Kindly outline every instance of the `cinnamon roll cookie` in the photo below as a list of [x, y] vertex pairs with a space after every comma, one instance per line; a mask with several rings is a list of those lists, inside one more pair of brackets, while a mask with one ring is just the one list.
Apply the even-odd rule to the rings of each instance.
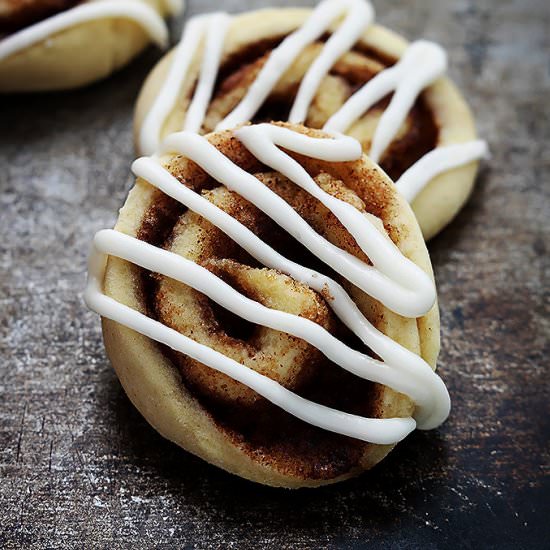
[[156, 156], [139, 158], [132, 167], [137, 178], [113, 230], [102, 230], [95, 236], [85, 297], [89, 307], [101, 315], [107, 353], [129, 397], [154, 428], [181, 447], [230, 472], [259, 483], [292, 488], [324, 485], [351, 477], [374, 465], [415, 428], [431, 429], [446, 419], [450, 401], [444, 384], [434, 371], [439, 348], [439, 322], [435, 290], [427, 249], [412, 210], [383, 171], [363, 154], [358, 140], [342, 135], [336, 136], [298, 125], [261, 123], [201, 136], [189, 131], [169, 135]]
[[183, 7], [184, 0], [0, 0], [0, 92], [24, 92], [69, 89], [87, 84], [107, 76], [130, 61], [151, 41], [161, 46], [167, 45], [168, 33], [163, 16], [179, 12]]
[[247, 121], [287, 120], [332, 132], [344, 132], [360, 140], [366, 153], [386, 171], [411, 203], [426, 240], [436, 234], [455, 216], [471, 192], [480, 158], [486, 153], [486, 144], [477, 139], [472, 115], [461, 94], [445, 75], [447, 56], [438, 44], [422, 40], [410, 44], [390, 30], [374, 24], [373, 6], [363, 0], [324, 0], [314, 9], [267, 9], [231, 17], [222, 13], [199, 16], [188, 21], [179, 45], [160, 62], [146, 81], [137, 103], [135, 121], [135, 137], [138, 151], [151, 155], [165, 135], [183, 129], [201, 133], [230, 128]]

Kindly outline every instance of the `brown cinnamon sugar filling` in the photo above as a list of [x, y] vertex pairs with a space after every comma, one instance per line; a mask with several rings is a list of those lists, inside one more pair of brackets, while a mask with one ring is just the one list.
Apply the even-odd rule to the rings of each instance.
[[[312, 128], [321, 128], [328, 119], [347, 99], [381, 70], [392, 65], [397, 61], [377, 49], [358, 43], [351, 52], [344, 55], [333, 67], [322, 84], [312, 104], [306, 125]], [[213, 95], [210, 112], [202, 129], [206, 132], [213, 131], [216, 123], [236, 105], [233, 95], [236, 89], [243, 88], [237, 101], [243, 96], [272, 51], [285, 37], [279, 36], [253, 43], [230, 56], [221, 66]], [[423, 94], [420, 94], [407, 118], [405, 131], [398, 134], [380, 161], [381, 166], [395, 182], [412, 164], [437, 146], [439, 128]], [[287, 75], [288, 84], [280, 83], [258, 111], [252, 122], [277, 121], [287, 120], [299, 85], [301, 73], [297, 75]], [[373, 122], [361, 127], [350, 129], [350, 133], [362, 142], [364, 150], [369, 151]], [[391, 100], [390, 94], [370, 109], [371, 117], [380, 116]], [[312, 56], [319, 50], [327, 35], [321, 41], [308, 47]], [[310, 61], [307, 50], [302, 56], [303, 70], [307, 69]]]
[[[196, 364], [182, 354], [161, 346], [164, 356], [181, 372], [182, 382], [221, 429], [238, 445], [256, 460], [268, 464], [282, 472], [309, 479], [330, 479], [357, 469], [368, 444], [319, 429], [299, 420], [255, 394], [256, 398], [227, 398], [223, 382], [218, 376], [208, 379], [210, 369]], [[201, 223], [205, 230], [196, 246], [200, 253], [193, 259], [218, 275], [234, 288], [253, 299], [265, 303], [266, 298], [248, 285], [241, 272], [263, 268], [231, 239], [201, 218], [188, 211], [174, 200], [159, 192], [143, 219], [138, 235], [140, 239], [171, 251], [189, 228]], [[301, 340], [291, 337], [296, 342], [288, 344], [300, 350], [296, 360], [298, 373], [283, 374], [283, 385], [307, 399], [350, 413], [373, 417], [380, 416], [380, 387], [346, 372]], [[173, 172], [181, 181], [225, 210], [274, 248], [290, 259], [339, 279], [338, 275], [330, 270], [257, 208], [217, 184], [192, 162], [183, 175]], [[236, 162], [284, 198], [321, 234], [337, 233], [339, 245], [363, 259], [364, 255], [336, 218], [289, 181], [251, 159]], [[253, 357], [259, 355], [262, 327], [246, 322], [191, 289], [187, 289], [195, 298], [201, 314], [191, 322], [231, 350]], [[382, 218], [389, 200], [386, 188], [376, 185], [376, 175], [369, 172], [348, 173], [353, 182], [343, 184], [338, 173], [326, 174], [319, 165], [311, 162], [307, 171], [328, 191], [353, 203], [357, 201], [369, 212]], [[170, 291], [177, 292], [178, 283], [141, 269], [140, 288], [148, 315], [178, 330], [177, 307], [170, 298]], [[368, 349], [336, 319], [321, 295], [310, 290], [310, 305], [299, 314], [318, 322], [353, 348], [369, 353]], [[362, 194], [360, 182], [366, 179], [374, 181]], [[280, 283], [284, 275], [273, 272], [274, 282]], [[182, 331], [193, 338], [192, 328]], [[228, 384], [241, 385], [228, 379]]]
[[24, 28], [72, 7], [82, 2], [82, 0], [0, 0], [0, 35], [6, 33], [11, 33]]

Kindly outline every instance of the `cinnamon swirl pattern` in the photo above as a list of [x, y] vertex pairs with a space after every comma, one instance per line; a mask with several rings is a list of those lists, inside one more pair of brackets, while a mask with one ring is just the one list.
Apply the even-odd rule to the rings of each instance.
[[89, 307], [102, 315], [108, 353], [131, 399], [158, 430], [187, 449], [232, 472], [263, 483], [293, 487], [335, 482], [371, 466], [416, 427], [430, 430], [445, 420], [450, 409], [447, 389], [426, 360], [434, 364], [437, 352], [435, 290], [424, 245], [413, 218], [383, 173], [362, 156], [361, 146], [354, 138], [317, 132], [300, 126], [263, 123], [201, 137], [190, 130], [169, 136], [156, 156], [137, 159], [132, 168], [139, 179], [114, 230], [99, 231], [94, 240], [86, 297]]
[[90, 0], [83, 2], [51, 2], [36, 0], [21, 6], [15, 5], [0, 14], [0, 92], [52, 90], [70, 88], [83, 85], [105, 76], [131, 59], [150, 41], [162, 47], [167, 46], [168, 32], [162, 15], [179, 13], [183, 8], [183, 0]]
[[[446, 54], [439, 45], [420, 40], [409, 45], [392, 33], [373, 24], [374, 14], [372, 6], [363, 0], [323, 0], [315, 10], [274, 10], [255, 12], [233, 18], [221, 13], [199, 16], [189, 22], [175, 51], [155, 69], [143, 89], [136, 111], [137, 149], [150, 155], [168, 133], [183, 129], [202, 133], [218, 129], [229, 129], [247, 121], [284, 120], [330, 131], [346, 132], [361, 141], [364, 149], [396, 181], [410, 170], [399, 186], [412, 203], [426, 238], [431, 237], [452, 219], [466, 199], [472, 187], [478, 160], [488, 152], [485, 142], [476, 139], [469, 109], [451, 83], [443, 77], [447, 64]], [[438, 161], [431, 165], [427, 156], [435, 150]]]

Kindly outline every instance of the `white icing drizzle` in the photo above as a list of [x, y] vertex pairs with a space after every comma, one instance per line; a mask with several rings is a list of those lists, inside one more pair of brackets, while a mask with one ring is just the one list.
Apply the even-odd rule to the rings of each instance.
[[[289, 275], [320, 292], [328, 290], [331, 296], [328, 303], [338, 317], [384, 361], [379, 361], [348, 347], [314, 322], [285, 312], [270, 309], [245, 297], [206, 269], [180, 256], [112, 230], [101, 231], [96, 236], [90, 262], [89, 278], [85, 296], [89, 307], [102, 315], [167, 345], [245, 384], [286, 411], [315, 426], [370, 442], [384, 444], [398, 442], [417, 426], [423, 429], [434, 428], [447, 418], [450, 405], [448, 394], [442, 381], [420, 357], [402, 347], [372, 326], [342, 287], [332, 279], [289, 260], [271, 248], [235, 219], [200, 195], [183, 185], [153, 158], [140, 158], [132, 165], [135, 173], [214, 224], [265, 265]], [[304, 339], [319, 349], [332, 361], [358, 376], [384, 384], [410, 396], [416, 404], [415, 418], [368, 419], [337, 411], [303, 399], [272, 380], [126, 306], [104, 295], [102, 289], [107, 255], [114, 255], [187, 284], [248, 321], [288, 333]], [[165, 149], [185, 155], [199, 165], [213, 178], [247, 198], [327, 263], [326, 250], [334, 246], [320, 237], [307, 236], [313, 230], [289, 205], [254, 177], [234, 164], [203, 137], [187, 132], [171, 135], [166, 141]], [[302, 172], [303, 168], [275, 145], [315, 158], [330, 161], [347, 161], [360, 158], [360, 145], [351, 138], [339, 135], [333, 139], [315, 139], [274, 125], [262, 124], [239, 129], [236, 135], [262, 162], [284, 174], [328, 206], [338, 218], [351, 215], [349, 209], [318, 194]], [[372, 296], [381, 296], [382, 303], [393, 300], [383, 285], [394, 285], [392, 292], [400, 293], [405, 279], [409, 287], [403, 299], [423, 306], [423, 314], [429, 309], [435, 295], [433, 284], [422, 270], [403, 256], [391, 241], [377, 230], [369, 219], [344, 202], [355, 212], [351, 229], [356, 239], [360, 231], [364, 237], [359, 243], [375, 266], [371, 267], [355, 259], [355, 264], [367, 273], [378, 273]], [[345, 251], [337, 248], [343, 275], [350, 280]], [[391, 257], [395, 265], [390, 268], [378, 259]]]
[[396, 134], [421, 91], [445, 72], [447, 64], [447, 57], [445, 51], [437, 44], [426, 41], [416, 41], [409, 46], [400, 60], [393, 66], [382, 71], [369, 81], [348, 100], [327, 122], [323, 128], [327, 131], [346, 131], [352, 123], [365, 113], [373, 105], [391, 92], [396, 90], [389, 105], [382, 115], [375, 131], [369, 155], [375, 162], [379, 162], [382, 155]]
[[[301, 154], [326, 160], [352, 160], [361, 157], [361, 146], [355, 139], [341, 135], [333, 139], [315, 139], [275, 125], [261, 124], [237, 129], [234, 133], [251, 153], [262, 162], [283, 174], [318, 200], [338, 218], [373, 264], [369, 266], [352, 255], [340, 249], [320, 236], [289, 206], [279, 196], [245, 172], [241, 179], [225, 177], [221, 171], [210, 172], [216, 179], [254, 204], [273, 219], [318, 257], [348, 280], [398, 314], [410, 317], [420, 317], [432, 306], [436, 298], [434, 285], [429, 277], [411, 261], [404, 257], [396, 246], [372, 224], [353, 206], [323, 191], [301, 165], [278, 148], [280, 146]], [[170, 137], [166, 140], [169, 146], [176, 138]], [[350, 156], [346, 157], [346, 150]]]
[[372, 5], [362, 0], [350, 0], [339, 3], [340, 9], [349, 13], [337, 31], [333, 33], [327, 41], [320, 54], [312, 64], [304, 76], [289, 115], [289, 122], [300, 123], [305, 121], [309, 107], [321, 82], [335, 62], [345, 53], [350, 50], [373, 20], [375, 15]]
[[200, 131], [213, 90], [218, 71], [218, 69], [223, 48], [225, 35], [231, 18], [226, 13], [215, 13], [208, 17], [206, 32], [206, 40], [205, 49], [202, 61], [200, 74], [195, 93], [186, 114], [185, 119], [184, 130], [189, 131], [196, 132]]
[[[164, 21], [159, 13], [152, 7], [142, 2], [134, 0], [98, 0], [78, 5], [59, 13], [10, 35], [4, 39], [0, 40], [0, 60], [5, 59], [62, 31], [80, 24], [90, 21], [107, 18], [122, 18], [132, 20], [143, 28], [155, 43], [162, 47], [166, 47], [168, 40], [168, 32]], [[184, 3], [180, 0], [167, 0], [166, 4], [174, 14], [181, 10]]]
[[397, 187], [407, 200], [408, 202], [412, 202], [424, 187], [435, 177], [449, 170], [469, 163], [475, 160], [478, 160], [488, 155], [488, 146], [486, 142], [482, 140], [475, 140], [469, 142], [438, 147], [425, 155], [408, 169], [402, 175], [396, 183]]
[[166, 119], [176, 102], [183, 82], [200, 44], [206, 33], [206, 41], [199, 79], [190, 107], [185, 117], [184, 129], [198, 132], [201, 128], [205, 112], [208, 105], [219, 68], [221, 52], [230, 17], [223, 13], [215, 13], [191, 18], [184, 29], [181, 40], [175, 50], [169, 71], [164, 82], [142, 124], [139, 136], [139, 145], [142, 153], [150, 155], [154, 153], [160, 144], [162, 127]]
[[301, 122], [305, 119], [309, 105], [320, 82], [337, 59], [355, 43], [374, 18], [374, 10], [370, 3], [360, 0], [324, 0], [317, 7], [302, 27], [285, 38], [281, 44], [273, 50], [264, 66], [242, 100], [232, 112], [216, 126], [217, 130], [232, 128], [244, 122], [251, 120], [280, 78], [306, 46], [320, 38], [334, 20], [344, 13], [348, 14], [344, 22], [325, 44], [321, 53], [308, 70], [301, 84], [290, 115], [290, 121]]

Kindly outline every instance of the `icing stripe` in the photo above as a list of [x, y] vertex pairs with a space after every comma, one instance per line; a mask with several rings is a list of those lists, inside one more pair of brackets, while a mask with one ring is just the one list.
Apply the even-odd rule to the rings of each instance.
[[[434, 383], [435, 374], [422, 358], [396, 343], [373, 326], [366, 318], [340, 284], [327, 276], [289, 260], [272, 248], [234, 218], [197, 193], [183, 185], [154, 159], [143, 157], [135, 161], [132, 168], [137, 177], [141, 177], [169, 196], [203, 217], [231, 238], [253, 257], [265, 266], [279, 271], [310, 287], [321, 294], [331, 296], [327, 303], [341, 321], [353, 332], [374, 352], [395, 369], [402, 369], [407, 377], [417, 371], [420, 383], [428, 386]], [[419, 408], [416, 415], [420, 426], [436, 426], [440, 420], [440, 412], [431, 416], [424, 416]], [[437, 406], [439, 410], [448, 411], [448, 395], [445, 391], [435, 392], [436, 398], [440, 400]], [[180, 148], [178, 153], [185, 154]], [[439, 378], [437, 384], [442, 384]]]
[[[351, 47], [370, 23], [374, 15], [374, 11], [371, 5], [363, 0], [324, 0], [316, 8], [301, 28], [286, 37], [280, 45], [272, 51], [267, 61], [245, 96], [235, 109], [217, 125], [216, 130], [228, 129], [251, 120], [280, 78], [306, 46], [320, 38], [334, 20], [343, 13], [350, 13], [344, 24], [325, 45], [321, 55], [311, 67], [300, 87], [293, 109], [293, 119], [303, 120], [315, 90], [311, 87], [319, 83], [324, 75], [319, 71], [328, 71], [336, 58], [344, 52], [344, 46]], [[350, 35], [342, 34], [342, 30]]]
[[[171, 196], [214, 223], [265, 265], [278, 269], [319, 290], [328, 289], [332, 296], [328, 304], [350, 328], [386, 362], [380, 362], [349, 348], [317, 324], [299, 317], [267, 308], [243, 296], [214, 275], [186, 259], [115, 231], [100, 232], [95, 238], [86, 297], [90, 307], [103, 315], [168, 345], [242, 382], [292, 414], [319, 427], [375, 443], [394, 443], [406, 436], [416, 426], [413, 419], [366, 419], [343, 413], [306, 401], [273, 381], [139, 313], [103, 295], [101, 289], [105, 266], [105, 254], [112, 254], [190, 285], [237, 314], [253, 322], [293, 334], [313, 344], [330, 359], [356, 375], [386, 384], [412, 397], [416, 404], [415, 418], [420, 428], [427, 429], [437, 426], [447, 417], [450, 407], [448, 394], [442, 381], [422, 359], [381, 333], [369, 323], [340, 285], [331, 279], [288, 260], [269, 247], [233, 218], [199, 195], [181, 184], [153, 159], [142, 158], [134, 162], [134, 171]], [[252, 128], [252, 132], [239, 131], [238, 137], [247, 148], [247, 141], [252, 140], [261, 160], [294, 180], [301, 179], [294, 160], [284, 154], [275, 156], [271, 147], [276, 143], [288, 150], [329, 161], [345, 161], [360, 157], [360, 147], [353, 139], [340, 136], [335, 139], [315, 139], [283, 128], [262, 124]], [[241, 193], [242, 188], [254, 187], [252, 194], [246, 197], [262, 209], [263, 194], [257, 192], [256, 186], [264, 187], [258, 180], [235, 165], [202, 137], [189, 133], [179, 133], [168, 138], [166, 148], [185, 155], [205, 169], [211, 176]], [[370, 254], [385, 256], [394, 244], [386, 238], [368, 243]], [[280, 205], [272, 203], [269, 214], [275, 219]], [[281, 212], [285, 217], [292, 208], [284, 202]], [[402, 270], [409, 260], [402, 255], [398, 262]], [[422, 282], [423, 272], [417, 267], [416, 280]], [[297, 234], [293, 227], [286, 228], [299, 239], [303, 228]], [[363, 230], [372, 223], [363, 216]], [[369, 266], [356, 260], [366, 271]], [[346, 252], [338, 249], [344, 258]]]
[[206, 34], [206, 41], [199, 79], [191, 103], [184, 120], [184, 129], [198, 132], [201, 128], [206, 110], [212, 93], [219, 67], [224, 40], [231, 17], [222, 12], [198, 16], [190, 19], [184, 29], [181, 39], [174, 52], [169, 71], [164, 82], [142, 124], [139, 135], [139, 144], [140, 150], [143, 154], [152, 155], [160, 146], [162, 127], [178, 99], [181, 87], [200, 44]]
[[149, 5], [133, 0], [98, 1], [82, 4], [55, 15], [15, 33], [0, 41], [0, 61], [44, 40], [59, 32], [86, 22], [106, 18], [122, 18], [131, 20], [140, 25], [159, 46], [166, 47], [168, 40], [168, 32], [164, 21], [157, 11]]
[[[351, 254], [338, 248], [315, 232], [300, 215], [281, 198], [251, 175], [237, 166], [199, 135], [188, 133], [173, 134], [165, 140], [164, 150], [183, 151], [215, 179], [254, 204], [323, 261], [351, 282], [395, 312], [405, 316], [416, 317], [424, 314], [435, 302], [435, 289], [429, 277], [417, 266], [402, 255], [394, 244], [377, 230], [366, 217], [352, 206], [326, 194], [296, 162], [280, 150], [269, 148], [269, 143], [281, 145], [290, 150], [318, 158], [327, 153], [325, 160], [336, 160], [340, 148], [348, 154], [342, 160], [358, 159], [361, 155], [361, 145], [351, 137], [340, 136], [336, 139], [314, 139], [287, 129], [267, 124], [240, 128], [234, 133], [254, 155], [264, 163], [273, 167], [320, 200], [334, 213], [351, 233], [375, 266], [369, 266]], [[417, 287], [413, 291], [411, 283]]]
[[[351, 282], [395, 312], [408, 317], [416, 317], [422, 315], [432, 307], [436, 298], [434, 285], [429, 277], [415, 264], [404, 256], [388, 237], [380, 232], [365, 215], [349, 204], [323, 191], [300, 164], [283, 152], [278, 146], [315, 158], [321, 157], [325, 160], [354, 160], [361, 157], [361, 145], [352, 138], [340, 135], [333, 139], [315, 139], [278, 126], [262, 124], [240, 128], [234, 133], [260, 161], [280, 172], [319, 201], [337, 217], [372, 263], [372, 267], [365, 264], [352, 255], [342, 251], [321, 237], [308, 226], [304, 231], [301, 226], [307, 225], [286, 202], [277, 220], [274, 215], [275, 194], [260, 208], [300, 241], [312, 252]], [[347, 158], [338, 151], [338, 143], [356, 153], [355, 158]], [[300, 221], [293, 227], [291, 223], [294, 214]], [[247, 187], [236, 192], [244, 196], [243, 191], [250, 195]]]
[[145, 269], [171, 278], [185, 284], [209, 297], [210, 299], [249, 322], [286, 333], [304, 340], [322, 352], [328, 359], [347, 371], [361, 378], [386, 385], [399, 392], [409, 395], [417, 405], [425, 410], [433, 409], [433, 397], [425, 386], [433, 386], [438, 377], [427, 364], [423, 370], [407, 370], [400, 366], [396, 368], [350, 348], [331, 334], [320, 325], [308, 319], [282, 311], [271, 309], [243, 295], [205, 268], [174, 253], [161, 249], [132, 237], [113, 230], [102, 230], [96, 234], [94, 241], [96, 247], [103, 253], [129, 261]]
[[194, 95], [185, 117], [184, 130], [198, 133], [201, 129], [207, 108], [211, 98], [218, 71], [226, 33], [231, 18], [226, 13], [216, 13], [209, 16], [202, 34], [206, 33], [206, 40], [199, 78]]
[[437, 44], [426, 41], [418, 41], [413, 43], [408, 47], [403, 56], [395, 65], [382, 71], [369, 81], [358, 91], [328, 120], [323, 129], [327, 131], [334, 131], [345, 132], [351, 125], [355, 121], [377, 102], [390, 93], [395, 90], [394, 94], [388, 107], [381, 116], [374, 135], [369, 156], [378, 163], [386, 149], [398, 132], [408, 113], [422, 90], [433, 82], [446, 71], [447, 63], [447, 57], [445, 51]]
[[162, 127], [169, 113], [173, 108], [178, 98], [179, 92], [204, 32], [204, 28], [207, 22], [208, 16], [200, 16], [191, 19], [185, 27], [180, 41], [175, 49], [169, 71], [164, 82], [144, 120], [140, 131], [139, 140], [140, 149], [143, 154], [153, 154], [159, 145]]
[[266, 376], [262, 375], [222, 354], [185, 336], [153, 319], [103, 294], [102, 283], [106, 260], [106, 256], [93, 248], [89, 263], [89, 276], [85, 296], [87, 305], [102, 316], [116, 322], [186, 355], [242, 383], [284, 410], [298, 418], [314, 426], [369, 442], [381, 444], [397, 443], [415, 429], [415, 421], [411, 418], [373, 419], [361, 417], [333, 409], [302, 398]]
[[449, 170], [469, 163], [473, 161], [478, 160], [488, 155], [488, 146], [486, 142], [482, 140], [476, 140], [469, 142], [439, 147], [431, 151], [425, 155], [414, 164], [406, 171], [402, 175], [396, 183], [397, 187], [407, 200], [408, 202], [412, 202], [424, 187], [435, 177]]
[[334, 64], [342, 55], [351, 49], [374, 19], [374, 10], [371, 4], [362, 0], [350, 0], [339, 4], [342, 11], [347, 11], [347, 16], [338, 29], [330, 36], [319, 55], [312, 64], [306, 73], [301, 83], [295, 100], [290, 112], [289, 122], [300, 123], [305, 121], [309, 107], [321, 82]]

